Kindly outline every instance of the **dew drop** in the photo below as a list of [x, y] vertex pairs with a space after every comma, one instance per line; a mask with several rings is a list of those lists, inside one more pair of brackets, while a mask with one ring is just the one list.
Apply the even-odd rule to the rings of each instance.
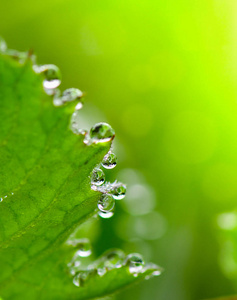
[[69, 102], [73, 101], [77, 99], [81, 99], [83, 95], [82, 91], [78, 90], [80, 89], [74, 88], [68, 88], [70, 89], [66, 89], [62, 94], [62, 98], [61, 96], [63, 102]]
[[5, 41], [1, 36], [0, 39], [0, 52], [3, 52], [1, 53], [6, 52], [7, 48], [7, 45]]
[[102, 194], [99, 200], [97, 205], [100, 211], [105, 212], [105, 213], [109, 212], [114, 208], [115, 204], [114, 198], [111, 195], [107, 194]]
[[103, 159], [102, 164], [103, 167], [107, 169], [111, 169], [115, 167], [117, 163], [117, 158], [115, 154], [111, 152], [108, 152]]
[[[80, 99], [82, 98], [83, 94], [79, 89], [73, 88], [69, 88], [64, 91], [60, 97], [60, 93], [55, 94], [53, 101], [54, 105], [57, 106], [61, 106], [68, 102], [71, 102], [75, 100]], [[82, 108], [83, 106], [82, 102], [79, 102], [76, 107], [76, 110], [78, 110]]]
[[121, 200], [125, 198], [126, 192], [126, 185], [125, 185], [121, 183], [117, 183], [115, 184], [114, 184], [112, 192], [112, 195], [115, 200]]
[[77, 249], [77, 250], [72, 259], [70, 263], [67, 265], [69, 269], [69, 271], [71, 275], [75, 275], [79, 270], [79, 268], [81, 264], [81, 258], [83, 257], [87, 257], [92, 254], [90, 241], [86, 238], [82, 239], [75, 239], [75, 238], [67, 241], [67, 245], [71, 245]]
[[77, 244], [76, 246], [78, 250], [76, 253], [78, 256], [82, 257], [86, 257], [90, 256], [92, 252], [91, 250], [91, 246], [90, 241], [87, 238], [83, 239], [77, 240]]
[[105, 175], [103, 171], [99, 168], [95, 168], [92, 173], [91, 178], [91, 184], [97, 186], [99, 186], [103, 184], [105, 180]]
[[62, 106], [63, 103], [62, 102], [61, 98], [60, 94], [61, 96], [61, 91], [57, 88], [53, 89], [45, 89], [46, 94], [53, 96], [53, 102], [54, 106], [59, 107], [57, 106]]
[[93, 126], [90, 131], [90, 137], [93, 143], [101, 143], [108, 142], [114, 139], [115, 133], [111, 126], [109, 124], [100, 122], [102, 123], [98, 123]]
[[84, 103], [80, 102], [76, 105], [75, 110], [77, 111], [81, 109], [82, 109], [83, 105], [83, 104]]
[[79, 268], [81, 264], [82, 263], [78, 260], [75, 260], [71, 262], [67, 264], [67, 265], [69, 269], [70, 274], [74, 276], [79, 270]]
[[122, 266], [125, 256], [124, 252], [118, 249], [115, 250], [111, 251], [110, 251], [104, 255], [105, 263], [104, 262], [105, 267], [109, 269], [118, 268], [122, 267]]
[[102, 267], [103, 268], [97, 268], [97, 272], [100, 277], [104, 276], [105, 275], [107, 271], [106, 268]]
[[43, 73], [45, 77], [44, 81], [43, 82], [43, 87], [46, 89], [54, 89], [58, 87], [61, 83], [61, 76], [60, 71], [58, 67], [52, 64], [47, 64], [49, 65], [36, 66], [38, 65], [33, 66], [34, 71], [37, 73]]
[[146, 281], [147, 280], [155, 276], [159, 276], [162, 273], [163, 269], [155, 264], [151, 263], [148, 264], [144, 267], [143, 272], [145, 272], [153, 269], [153, 272], [145, 277]]
[[83, 286], [84, 284], [88, 279], [91, 275], [93, 275], [97, 274], [97, 270], [93, 269], [88, 269], [90, 270], [82, 270], [77, 273], [74, 277], [73, 280], [73, 284], [78, 287]]
[[105, 212], [99, 211], [98, 214], [101, 218], [106, 219], [112, 218], [111, 217], [115, 214], [111, 211], [109, 212]]
[[128, 265], [129, 267], [129, 272], [135, 276], [135, 277], [143, 270], [144, 264], [145, 264], [143, 259], [141, 255], [136, 253], [132, 253], [127, 256], [125, 260], [125, 265]]
[[78, 273], [73, 279], [73, 284], [78, 287], [80, 286], [80, 277]]

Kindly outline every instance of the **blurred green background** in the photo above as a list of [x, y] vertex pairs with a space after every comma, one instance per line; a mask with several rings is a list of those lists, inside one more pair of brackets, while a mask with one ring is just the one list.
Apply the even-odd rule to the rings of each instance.
[[237, 218], [235, 214], [237, 194], [237, 3], [233, 0], [93, 0], [70, 0], [12, 1], [0, 0], [0, 33], [6, 40], [10, 48], [21, 50], [34, 49], [40, 64], [53, 63], [60, 67], [63, 77], [61, 88], [77, 87], [87, 93], [85, 106], [82, 112], [82, 122], [92, 124], [98, 121], [108, 121], [116, 131], [115, 150], [118, 156], [119, 163], [115, 170], [108, 173], [108, 178], [117, 178], [128, 184], [128, 196], [116, 208], [116, 214], [112, 219], [97, 221], [96, 227], [89, 223], [88, 234], [91, 238], [97, 255], [109, 247], [122, 247], [128, 251], [142, 252], [146, 260], [151, 260], [164, 267], [165, 271], [162, 276], [140, 284], [118, 295], [116, 299], [135, 299], [184, 300], [203, 299], [237, 293]]

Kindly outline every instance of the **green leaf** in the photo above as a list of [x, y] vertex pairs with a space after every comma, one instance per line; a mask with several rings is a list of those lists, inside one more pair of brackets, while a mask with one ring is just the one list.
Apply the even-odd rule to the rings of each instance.
[[118, 268], [108, 269], [104, 276], [99, 276], [95, 268], [80, 287], [75, 286], [67, 265], [71, 260], [77, 248], [65, 243], [71, 233], [83, 222], [97, 213], [97, 203], [102, 193], [91, 190], [90, 175], [93, 170], [101, 161], [111, 146], [111, 142], [101, 143], [93, 143], [87, 146], [83, 142], [84, 136], [73, 134], [69, 128], [70, 119], [75, 107], [74, 103], [64, 106], [55, 108], [52, 103], [52, 99], [45, 93], [42, 86], [43, 76], [34, 72], [29, 58], [22, 64], [7, 55], [0, 54], [0, 118], [1, 122], [0, 131], [0, 238], [0, 296], [5, 300], [26, 299], [87, 299], [107, 295], [144, 278], [155, 271], [156, 267], [145, 268], [134, 277], [129, 270], [128, 264], [123, 264]]

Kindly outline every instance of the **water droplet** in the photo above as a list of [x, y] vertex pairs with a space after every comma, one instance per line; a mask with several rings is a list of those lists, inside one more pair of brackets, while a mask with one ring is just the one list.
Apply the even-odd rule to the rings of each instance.
[[76, 105], [75, 110], [77, 111], [81, 109], [82, 109], [83, 105], [83, 104], [84, 103], [80, 102]]
[[114, 208], [115, 204], [114, 198], [112, 196], [108, 194], [102, 194], [99, 200], [97, 205], [98, 205], [99, 210], [103, 212], [107, 212], [111, 211]]
[[106, 268], [102, 268], [104, 267], [101, 268], [97, 268], [97, 272], [100, 277], [101, 275], [101, 277], [105, 275], [107, 271]]
[[76, 240], [76, 246], [78, 250], [76, 253], [78, 256], [82, 257], [86, 257], [90, 256], [92, 251], [91, 250], [91, 246], [90, 241], [86, 238], [82, 239]]
[[73, 276], [79, 271], [79, 266], [80, 268], [81, 262], [79, 260], [75, 260], [71, 262], [67, 264], [67, 265], [69, 269], [70, 274]]
[[121, 183], [115, 183], [113, 186], [112, 195], [115, 200], [120, 200], [124, 198], [126, 194], [126, 185], [125, 185]]
[[73, 281], [74, 285], [78, 287], [83, 286], [88, 278], [93, 275], [96, 275], [97, 274], [97, 270], [93, 269], [88, 269], [90, 270], [82, 270], [77, 273], [75, 277], [74, 275]]
[[143, 257], [139, 254], [135, 253], [131, 253], [133, 254], [130, 254], [126, 257], [125, 262], [124, 264], [129, 266], [129, 272], [135, 276], [136, 277], [143, 269], [145, 263], [144, 262]]
[[90, 131], [90, 137], [93, 143], [101, 143], [108, 142], [114, 139], [115, 133], [111, 126], [109, 124], [100, 122], [102, 123], [98, 123], [93, 126]]
[[52, 64], [48, 64], [50, 65], [46, 65], [40, 66], [34, 65], [33, 68], [36, 73], [43, 73], [45, 77], [44, 81], [43, 82], [43, 87], [46, 89], [54, 89], [58, 87], [61, 83], [61, 76], [60, 71], [58, 67]]
[[80, 286], [80, 276], [78, 273], [73, 279], [73, 284], [78, 287]]
[[151, 263], [149, 263], [144, 267], [143, 272], [143, 273], [145, 272], [153, 269], [152, 273], [146, 276], [145, 279], [147, 280], [155, 276], [158, 276], [162, 273], [163, 269], [155, 264]]
[[83, 95], [82, 91], [78, 90], [80, 89], [74, 88], [68, 88], [70, 89], [66, 89], [62, 94], [62, 101], [65, 102], [69, 102], [73, 101], [77, 99], [81, 99]]
[[[69, 88], [63, 92], [61, 96], [60, 97], [60, 93], [56, 94], [54, 97], [53, 102], [55, 106], [60, 106], [66, 103], [67, 102], [71, 102], [75, 100], [80, 99], [82, 98], [83, 94], [79, 89], [73, 88]], [[76, 110], [77, 110], [81, 109], [83, 105], [82, 102], [79, 102], [76, 108]]]
[[95, 168], [92, 173], [91, 178], [91, 184], [97, 186], [99, 186], [103, 184], [105, 180], [105, 175], [103, 171], [99, 168]]
[[98, 214], [101, 218], [106, 219], [111, 218], [114, 214], [114, 213], [110, 211], [111, 212], [105, 212], [99, 211]]
[[111, 169], [115, 167], [117, 163], [117, 158], [115, 154], [111, 152], [108, 152], [103, 159], [102, 164], [103, 167], [107, 169]]
[[111, 250], [104, 254], [104, 256], [103, 256], [105, 261], [104, 264], [106, 268], [111, 269], [116, 268], [120, 268], [122, 266], [125, 256], [124, 252], [122, 250], [116, 249], [115, 250]]
[[74, 238], [67, 241], [68, 246], [69, 245], [71, 245], [77, 249], [77, 250], [72, 259], [70, 263], [68, 263], [69, 270], [71, 275], [75, 275], [79, 270], [79, 266], [81, 265], [81, 258], [83, 257], [87, 257], [92, 254], [90, 241], [86, 238], [82, 239], [76, 239]]
[[7, 49], [7, 45], [5, 41], [1, 36], [0, 39], [0, 52], [6, 52]]

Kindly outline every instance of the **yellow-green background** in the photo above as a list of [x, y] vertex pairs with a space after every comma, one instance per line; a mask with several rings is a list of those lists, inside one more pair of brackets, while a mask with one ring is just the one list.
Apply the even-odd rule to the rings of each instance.
[[[140, 240], [141, 248], [116, 236], [118, 219], [127, 215], [118, 204], [115, 217], [101, 223], [94, 245], [98, 254], [109, 247], [130, 247], [138, 251], [149, 247], [149, 258], [166, 269], [161, 277], [141, 284], [119, 295], [117, 299], [139, 299], [182, 300], [201, 299], [237, 293], [237, 265], [231, 253], [235, 253], [233, 242], [228, 253], [225, 246], [228, 241], [217, 225], [217, 214], [234, 210], [237, 206], [237, 23], [237, 2], [233, 0], [96, 0], [50, 0], [32, 1], [0, 0], [0, 33], [6, 40], [10, 48], [21, 50], [34, 49], [40, 63], [53, 63], [59, 66], [63, 75], [62, 88], [77, 87], [87, 92], [85, 109], [97, 107], [103, 114], [100, 121], [108, 121], [116, 131], [117, 149], [119, 164], [114, 174], [125, 168], [132, 168], [144, 174], [146, 183], [155, 189], [157, 202], [156, 209], [166, 220], [166, 232], [158, 239], [150, 241]], [[90, 122], [95, 120], [92, 112]]]

